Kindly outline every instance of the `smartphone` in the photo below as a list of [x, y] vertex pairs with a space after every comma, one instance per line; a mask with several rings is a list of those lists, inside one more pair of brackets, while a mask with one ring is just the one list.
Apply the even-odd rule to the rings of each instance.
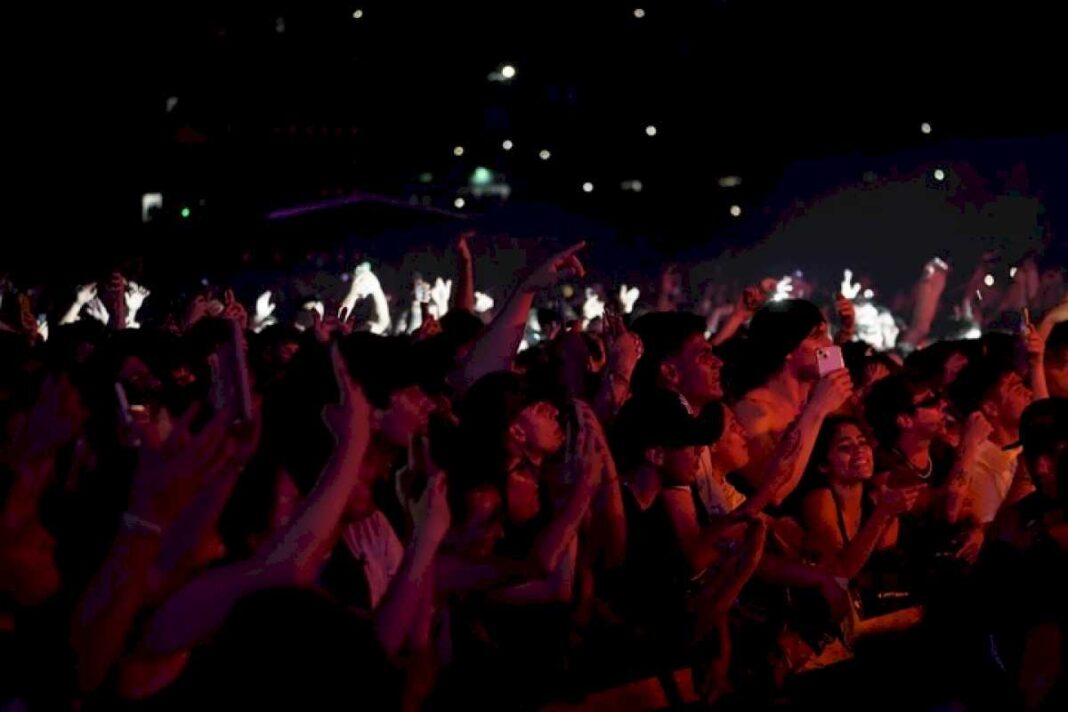
[[251, 388], [240, 326], [235, 320], [228, 320], [230, 327], [229, 337], [208, 359], [211, 375], [211, 400], [216, 412], [230, 407], [237, 415], [238, 421], [247, 422], [252, 419], [252, 409]]
[[845, 369], [845, 364], [841, 348], [836, 346], [818, 348], [816, 352], [818, 371], [821, 378], [832, 372]]

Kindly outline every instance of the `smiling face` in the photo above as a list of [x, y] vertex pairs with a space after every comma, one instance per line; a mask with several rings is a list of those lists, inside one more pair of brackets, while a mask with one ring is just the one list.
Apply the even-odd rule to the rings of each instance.
[[872, 478], [874, 463], [872, 448], [861, 430], [854, 423], [846, 422], [837, 426], [830, 439], [823, 463], [819, 468], [830, 480], [845, 483], [862, 482]]

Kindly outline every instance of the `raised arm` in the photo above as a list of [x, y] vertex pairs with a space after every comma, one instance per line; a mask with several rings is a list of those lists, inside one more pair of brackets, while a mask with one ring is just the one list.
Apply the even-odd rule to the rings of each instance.
[[451, 296], [451, 308], [464, 310], [475, 313], [475, 303], [474, 265], [467, 239], [474, 236], [474, 231], [464, 231], [458, 238], [456, 243], [457, 273], [454, 279], [454, 285]]
[[290, 523], [280, 531], [251, 559], [212, 570], [193, 580], [164, 603], [150, 622], [141, 644], [141, 651], [147, 655], [165, 655], [196, 645], [220, 627], [237, 601], [249, 593], [271, 587], [309, 585], [315, 581], [321, 565], [335, 543], [339, 523], [352, 491], [358, 482], [359, 471], [370, 437], [370, 408], [361, 388], [351, 380], [336, 345], [331, 350], [331, 357], [340, 392], [339, 404], [324, 408], [324, 419], [337, 441], [336, 449], [324, 468], [316, 485], [306, 498]]
[[535, 295], [569, 275], [583, 276], [586, 272], [576, 255], [586, 245], [582, 242], [562, 251], [540, 266], [524, 280], [508, 299], [489, 327], [475, 343], [469, 354], [451, 378], [458, 390], [464, 390], [485, 374], [501, 370], [510, 370], [513, 359], [518, 350]]

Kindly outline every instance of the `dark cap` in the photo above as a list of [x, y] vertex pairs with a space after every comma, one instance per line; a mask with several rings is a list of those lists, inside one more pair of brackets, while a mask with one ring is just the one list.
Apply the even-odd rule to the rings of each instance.
[[1023, 445], [1025, 456], [1045, 454], [1053, 451], [1059, 443], [1068, 442], [1068, 398], [1046, 398], [1034, 402], [1027, 406], [1022, 415], [1020, 427], [1020, 439], [1005, 448], [1006, 450]]
[[645, 449], [653, 447], [675, 448], [698, 445], [711, 445], [718, 441], [723, 431], [723, 406], [719, 403], [713, 403], [698, 416], [691, 415], [678, 394], [662, 389], [655, 389], [630, 398], [622, 408], [613, 429], [613, 441], [624, 462], [632, 465], [638, 463]]

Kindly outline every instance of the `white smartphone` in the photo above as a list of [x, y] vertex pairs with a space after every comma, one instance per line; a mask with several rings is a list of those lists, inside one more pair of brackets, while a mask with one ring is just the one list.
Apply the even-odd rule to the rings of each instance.
[[845, 364], [841, 348], [837, 346], [817, 348], [816, 355], [819, 374], [821, 378], [826, 375], [836, 371], [845, 369]]

